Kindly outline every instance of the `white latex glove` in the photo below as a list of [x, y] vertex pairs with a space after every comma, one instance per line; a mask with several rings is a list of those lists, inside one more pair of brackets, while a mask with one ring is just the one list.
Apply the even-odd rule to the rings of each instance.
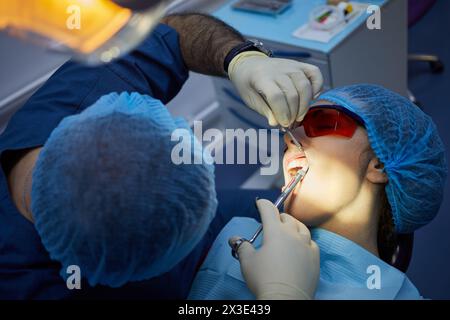
[[280, 125], [286, 128], [295, 121], [301, 121], [308, 110], [308, 105], [315, 95], [322, 89], [323, 79], [321, 72], [318, 67], [312, 65], [299, 62], [294, 60], [271, 58], [260, 52], [251, 51], [241, 53], [234, 58], [229, 65], [228, 72], [229, 77], [238, 91], [241, 97], [248, 106], [267, 118], [270, 125], [273, 126]]
[[258, 299], [266, 300], [286, 299], [313, 299], [318, 281], [320, 268], [319, 249], [316, 243], [311, 240], [310, 233], [306, 226], [288, 214], [279, 214], [278, 210], [269, 200], [257, 200], [257, 206], [261, 216], [264, 230], [262, 247], [257, 250], [248, 242], [244, 242], [239, 248], [238, 254], [242, 272], [248, 286]]

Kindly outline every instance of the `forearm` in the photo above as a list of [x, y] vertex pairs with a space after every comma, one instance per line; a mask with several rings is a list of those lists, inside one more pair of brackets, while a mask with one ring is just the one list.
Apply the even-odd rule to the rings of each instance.
[[223, 67], [225, 58], [232, 48], [242, 43], [245, 40], [241, 34], [223, 22], [213, 17], [197, 13], [193, 14], [180, 14], [167, 16], [161, 21], [173, 28], [178, 32], [180, 40], [180, 46], [184, 61], [187, 67], [192, 71], [204, 74], [218, 76], [225, 76], [226, 74]]
[[38, 148], [27, 149], [19, 152], [21, 157], [7, 174], [9, 188], [11, 197], [19, 212], [30, 221], [33, 222], [33, 217], [31, 211], [31, 196], [32, 176], [32, 172], [42, 147], [36, 147]]

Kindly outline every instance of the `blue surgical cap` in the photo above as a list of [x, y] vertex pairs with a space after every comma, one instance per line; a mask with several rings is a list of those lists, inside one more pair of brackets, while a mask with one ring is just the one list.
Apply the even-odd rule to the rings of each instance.
[[[61, 275], [67, 279], [67, 266], [78, 265], [82, 274], [92, 286], [99, 284], [117, 287], [127, 282], [148, 279], [168, 271], [190, 252], [203, 236], [215, 214], [217, 204], [214, 181], [214, 174], [211, 158], [202, 151], [201, 144], [194, 137], [187, 123], [180, 119], [173, 119], [159, 100], [133, 93], [113, 94], [103, 97], [80, 114], [65, 118], [52, 133], [39, 155], [33, 174], [32, 193], [32, 210], [37, 230], [51, 258], [62, 263]], [[175, 164], [171, 156], [175, 146], [181, 147], [201, 164]], [[172, 133], [177, 129], [182, 132], [178, 139], [173, 139]]]
[[444, 146], [432, 119], [407, 99], [380, 86], [365, 84], [358, 84], [330, 90], [321, 95], [317, 100], [326, 100], [337, 104], [360, 116], [364, 120], [370, 144], [376, 155], [383, 164], [389, 180], [385, 188], [388, 200], [391, 206], [394, 225], [397, 233], [409, 233], [430, 222], [436, 215], [442, 202], [447, 170]]

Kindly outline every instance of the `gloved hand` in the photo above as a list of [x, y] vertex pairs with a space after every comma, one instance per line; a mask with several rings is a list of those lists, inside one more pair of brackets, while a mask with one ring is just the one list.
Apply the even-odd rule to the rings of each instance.
[[279, 214], [277, 209], [269, 200], [257, 200], [257, 206], [261, 216], [264, 230], [262, 247], [257, 250], [248, 242], [244, 242], [239, 248], [238, 254], [242, 272], [249, 288], [258, 299], [267, 299], [271, 300], [278, 299], [313, 299], [318, 281], [320, 268], [319, 249], [316, 243], [311, 240], [310, 233], [306, 226], [288, 214]]
[[286, 128], [295, 121], [301, 121], [307, 112], [309, 103], [318, 92], [322, 89], [323, 79], [321, 72], [316, 66], [299, 62], [294, 60], [271, 58], [261, 52], [251, 51], [249, 52], [244, 52], [236, 56], [231, 62], [228, 69], [229, 78], [237, 89], [244, 102], [251, 108], [267, 118], [270, 125], [273, 126], [280, 125]]

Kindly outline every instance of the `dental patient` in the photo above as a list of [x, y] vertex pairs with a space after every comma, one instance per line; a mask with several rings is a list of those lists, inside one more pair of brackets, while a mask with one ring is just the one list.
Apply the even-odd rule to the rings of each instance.
[[[296, 147], [289, 137], [285, 136], [286, 147], [283, 163], [285, 182], [289, 182], [298, 170], [309, 166], [309, 171], [285, 203], [285, 211], [311, 228], [311, 237], [320, 247], [320, 276], [315, 299], [420, 299], [421, 295], [404, 273], [387, 263], [394, 253], [397, 234], [411, 233], [430, 222], [438, 212], [442, 199], [447, 170], [443, 144], [431, 119], [407, 99], [382, 87], [371, 85], [354, 85], [328, 91], [320, 96], [313, 104], [302, 122], [297, 124], [292, 133], [302, 146], [302, 150]], [[255, 299], [245, 284], [238, 261], [231, 256], [227, 242], [229, 238], [237, 235], [249, 239], [260, 224], [255, 220], [248, 218], [234, 218], [219, 234], [197, 275], [190, 292], [190, 299]], [[260, 236], [255, 243], [256, 248], [261, 246], [262, 241]]]

